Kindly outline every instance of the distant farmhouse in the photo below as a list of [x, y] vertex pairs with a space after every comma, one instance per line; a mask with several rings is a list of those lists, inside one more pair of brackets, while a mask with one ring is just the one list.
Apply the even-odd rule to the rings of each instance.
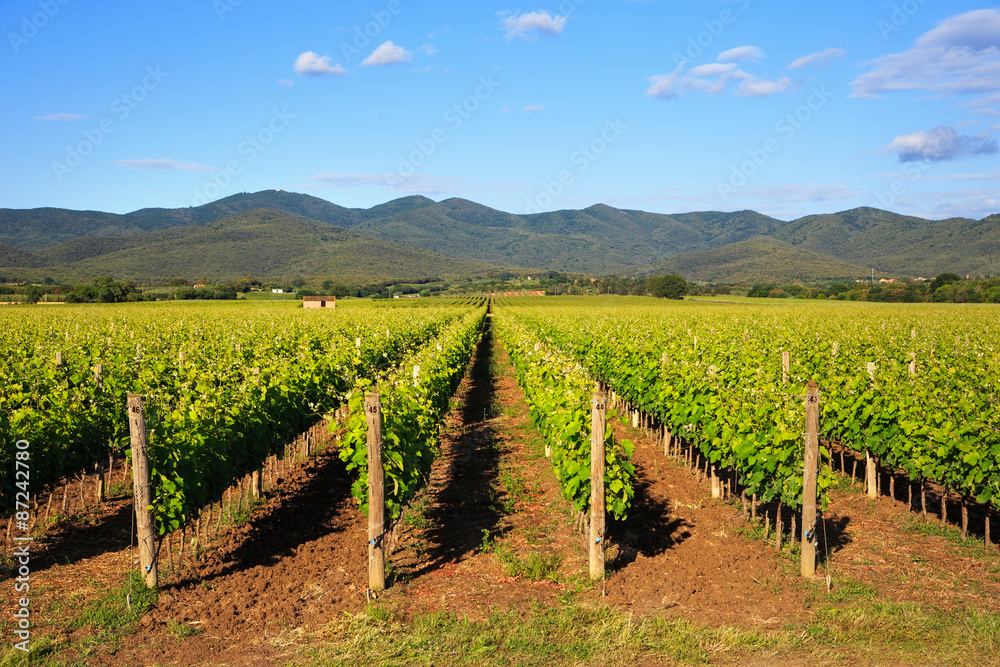
[[303, 296], [303, 308], [336, 308], [336, 296]]

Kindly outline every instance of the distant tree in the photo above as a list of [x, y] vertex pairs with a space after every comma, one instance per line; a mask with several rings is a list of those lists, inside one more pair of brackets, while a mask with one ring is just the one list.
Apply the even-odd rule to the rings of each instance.
[[25, 294], [28, 302], [33, 304], [38, 302], [41, 299], [45, 292], [40, 286], [34, 285], [28, 285], [25, 289]]
[[929, 293], [934, 294], [940, 287], [962, 281], [960, 276], [954, 273], [949, 272], [947, 273], [943, 273], [939, 275], [931, 282]]
[[183, 287], [190, 286], [191, 283], [187, 280], [181, 277], [175, 277], [168, 282], [168, 286], [175, 287]]
[[752, 286], [748, 293], [747, 297], [760, 298], [764, 298], [768, 297], [771, 291], [777, 288], [777, 286], [773, 284], [757, 284]]
[[656, 276], [652, 277], [646, 281], [646, 287], [653, 296], [658, 298], [681, 299], [689, 290], [689, 286], [686, 280], [681, 276], [677, 274], [669, 274], [662, 276]]
[[43, 281], [45, 285], [52, 285], [56, 282], [53, 278], [49, 277], [45, 277]]

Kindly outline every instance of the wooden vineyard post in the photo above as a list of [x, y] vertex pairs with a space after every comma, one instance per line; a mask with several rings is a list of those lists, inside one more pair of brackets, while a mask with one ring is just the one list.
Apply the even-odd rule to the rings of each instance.
[[715, 465], [710, 465], [711, 498], [717, 499], [722, 497], [721, 483], [718, 471]]
[[801, 552], [801, 576], [810, 578], [815, 574], [816, 564], [815, 533], [817, 510], [817, 479], [819, 471], [818, 459], [819, 440], [818, 436], [819, 424], [819, 392], [817, 383], [813, 380], [808, 383], [806, 399], [805, 441], [803, 490]]
[[910, 375], [913, 376], [916, 374], [916, 352], [909, 352], [910, 359], [908, 369]]
[[790, 365], [790, 351], [782, 351], [782, 384], [787, 385], [789, 381]]
[[605, 574], [604, 551], [605, 521], [605, 489], [604, 484], [605, 462], [605, 436], [607, 399], [605, 393], [598, 388], [593, 394], [592, 405], [591, 468], [591, 488], [589, 550], [589, 570], [591, 579], [603, 579]]
[[252, 472], [252, 495], [255, 500], [260, 499], [263, 495], [263, 485], [264, 475], [262, 466]]
[[134, 503], [140, 566], [147, 586], [154, 589], [158, 583], [158, 574], [156, 558], [155, 538], [151, 508], [152, 500], [144, 412], [141, 395], [130, 394], [127, 399], [133, 472]]
[[99, 467], [96, 474], [95, 492], [95, 496], [98, 504], [105, 502], [106, 496], [105, 473], [103, 469]]
[[866, 461], [866, 493], [869, 498], [873, 499], [877, 499], [878, 495], [878, 487], [877, 480], [876, 463], [867, 447], [865, 451]]
[[[876, 464], [874, 459], [870, 451], [867, 447], [865, 450], [866, 464], [865, 479], [867, 496], [872, 499], [877, 499], [879, 490], [878, 488]], [[876, 365], [873, 361], [866, 364], [866, 369], [870, 379], [874, 382], [876, 370]]]
[[365, 396], [365, 407], [367, 427], [368, 468], [369, 490], [368, 500], [369, 576], [369, 589], [374, 592], [385, 590], [384, 522], [385, 518], [384, 477], [382, 454], [382, 420], [380, 394], [370, 393]]

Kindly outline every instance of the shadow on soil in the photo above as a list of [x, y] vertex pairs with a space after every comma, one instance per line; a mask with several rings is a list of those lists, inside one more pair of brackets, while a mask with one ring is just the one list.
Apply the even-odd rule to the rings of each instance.
[[257, 566], [270, 566], [293, 554], [297, 547], [328, 534], [342, 531], [347, 522], [336, 522], [350, 496], [351, 480], [335, 449], [331, 446], [315, 455], [306, 466], [292, 472], [285, 484], [304, 474], [309, 479], [293, 488], [279, 488], [269, 501], [268, 509], [261, 515], [259, 510], [253, 521], [233, 530], [230, 540], [239, 540], [239, 545], [225, 556], [224, 565], [219, 569], [212, 569], [206, 573], [192, 573], [182, 579], [170, 582], [166, 588], [180, 588], [195, 583], [206, 582]]
[[670, 518], [669, 500], [658, 500], [652, 497], [649, 491], [652, 482], [641, 472], [636, 478], [634, 499], [626, 520], [609, 522], [609, 533], [621, 547], [615, 557], [607, 563], [609, 571], [618, 571], [633, 563], [639, 555], [649, 558], [659, 555], [690, 537], [691, 524], [682, 519]]
[[493, 490], [498, 473], [500, 454], [491, 418], [497, 388], [491, 369], [493, 354], [492, 332], [488, 321], [475, 353], [469, 375], [470, 385], [461, 408], [461, 434], [453, 444], [448, 459], [447, 477], [426, 514], [431, 527], [423, 534], [429, 545], [424, 562], [420, 568], [408, 574], [407, 578], [414, 578], [436, 570], [446, 564], [456, 562], [475, 551], [482, 544], [484, 531], [496, 535], [501, 517]]
[[128, 548], [134, 519], [131, 501], [116, 500], [117, 507], [92, 522], [86, 515], [74, 515], [62, 520], [32, 547], [32, 570], [36, 572], [43, 571], [56, 564], [65, 565], [96, 557], [105, 553]]

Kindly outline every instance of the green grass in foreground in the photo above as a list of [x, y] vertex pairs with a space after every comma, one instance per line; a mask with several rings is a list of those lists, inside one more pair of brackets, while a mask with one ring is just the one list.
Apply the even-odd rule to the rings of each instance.
[[326, 642], [301, 647], [292, 661], [297, 664], [339, 665], [358, 664], [391, 665], [543, 665], [712, 664], [740, 664], [749, 661], [773, 665], [790, 661], [800, 664], [929, 664], [974, 665], [991, 664], [1000, 650], [1000, 616], [967, 610], [955, 611], [929, 610], [916, 605], [861, 601], [849, 608], [825, 607], [816, 613], [803, 616], [802, 624], [770, 629], [708, 628], [683, 619], [639, 618], [603, 607], [572, 605], [493, 613], [486, 621], [475, 621], [444, 613], [420, 616], [410, 623], [400, 623], [385, 608], [371, 607], [369, 611], [331, 624], [325, 634]]
[[[122, 636], [134, 632], [134, 625], [158, 599], [158, 592], [145, 587], [142, 577], [136, 572], [131, 572], [128, 579], [117, 586], [109, 589], [100, 597], [89, 601], [82, 605], [66, 624], [66, 629], [75, 630], [88, 627], [93, 634], [73, 643], [83, 661], [69, 664], [87, 664], [90, 656], [100, 648], [114, 650]], [[52, 638], [39, 635], [35, 629], [29, 645], [30, 649], [28, 653], [12, 648], [0, 657], [0, 667], [13, 667], [43, 665], [54, 667], [68, 664], [58, 658], [59, 651], [72, 647], [68, 644], [55, 642]]]

